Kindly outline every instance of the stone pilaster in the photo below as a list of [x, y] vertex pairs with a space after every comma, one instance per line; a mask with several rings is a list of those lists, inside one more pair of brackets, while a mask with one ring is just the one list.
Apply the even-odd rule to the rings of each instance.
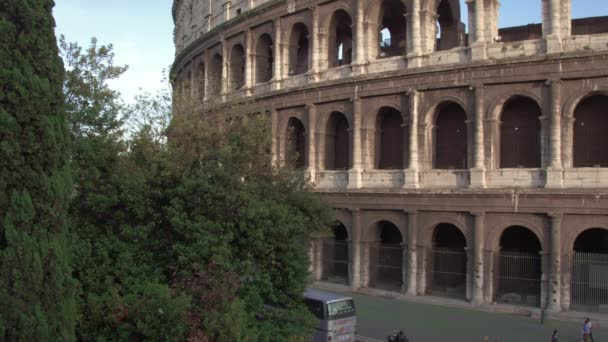
[[355, 30], [355, 45], [354, 49], [355, 53], [355, 60], [353, 64], [353, 72], [356, 74], [366, 74], [366, 62], [365, 33], [365, 17], [364, 13], [367, 0], [357, 0], [357, 8]]
[[362, 180], [361, 135], [362, 106], [360, 97], [353, 100], [353, 121], [352, 140], [353, 144], [352, 155], [352, 167], [349, 171], [348, 184], [348, 188], [361, 188], [363, 185]]
[[224, 21], [227, 21], [231, 19], [231, 15], [232, 1], [228, 0], [230, 1], [225, 1], [222, 6], [223, 10], [223, 15]]
[[225, 38], [222, 36], [220, 40], [222, 47], [222, 72], [221, 89], [221, 93], [222, 101], [226, 101], [227, 92], [228, 94], [230, 84], [229, 75], [229, 64], [230, 57], [228, 54], [228, 49]]
[[549, 301], [546, 308], [550, 311], [557, 312], [561, 311], [561, 290], [562, 268], [561, 255], [562, 247], [561, 240], [563, 215], [558, 213], [549, 214], [551, 222], [550, 235], [551, 248], [550, 261], [549, 290]]
[[316, 182], [317, 159], [316, 138], [317, 133], [316, 131], [317, 109], [315, 104], [309, 104], [306, 106], [308, 113], [307, 117], [308, 119], [307, 131], [308, 147], [308, 155], [307, 160], [308, 172], [310, 180], [313, 184]]
[[351, 210], [352, 220], [350, 251], [349, 256], [350, 256], [349, 271], [349, 283], [352, 289], [355, 290], [361, 287], [361, 250], [360, 246], [361, 222], [361, 211], [358, 209]]
[[319, 80], [319, 73], [321, 69], [323, 57], [322, 56], [322, 45], [323, 41], [322, 36], [322, 32], [320, 31], [319, 20], [319, 9], [317, 5], [313, 5], [311, 9], [312, 15], [312, 39], [310, 48], [312, 49], [311, 66], [308, 66], [311, 68], [309, 77], [310, 81], [315, 82]]
[[370, 284], [370, 255], [371, 247], [373, 243], [368, 241], [360, 242], [361, 252], [361, 270], [360, 287], [368, 288]]
[[422, 43], [420, 10], [421, 8], [420, 4], [421, 0], [412, 0], [412, 7], [406, 16], [406, 22], [410, 24], [406, 33], [408, 36], [407, 43], [408, 41], [408, 52], [407, 56], [408, 60], [408, 67], [420, 67], [422, 64], [422, 60], [421, 56], [422, 52]]
[[550, 121], [550, 161], [549, 166], [547, 169], [547, 179], [546, 188], [563, 188], [563, 173], [564, 173], [562, 161], [562, 144], [561, 137], [562, 133], [561, 104], [562, 99], [561, 92], [561, 81], [547, 81], [550, 85], [551, 96]]
[[470, 213], [473, 217], [474, 221], [473, 240], [474, 240], [473, 253], [473, 288], [471, 301], [473, 305], [481, 305], [484, 301], [484, 233], [485, 213], [481, 212]]
[[562, 35], [562, 8], [563, 4], [562, 0], [542, 0], [543, 12], [543, 35], [546, 42], [547, 53], [557, 53], [561, 52], [563, 48], [562, 43], [563, 38]]
[[418, 117], [419, 93], [415, 90], [409, 90], [409, 116], [410, 120], [409, 153], [409, 158], [408, 169], [404, 171], [404, 188], [419, 188], [419, 167], [418, 144]]
[[[485, 28], [485, 23], [484, 19], [485, 15], [485, 11], [484, 0], [471, 0], [466, 3], [469, 7], [469, 13], [473, 12], [474, 24], [470, 31], [470, 32], [474, 32], [473, 42], [469, 44], [471, 51], [471, 57], [473, 61], [486, 59], [486, 51]], [[470, 11], [471, 6], [474, 10]]]
[[485, 165], [484, 130], [484, 99], [485, 93], [483, 85], [479, 85], [474, 87], [474, 100], [475, 106], [474, 111], [475, 115], [474, 122], [474, 167], [470, 171], [470, 186], [473, 188], [486, 188], [485, 173], [486, 168]]
[[244, 87], [246, 96], [252, 96], [253, 87], [255, 84], [255, 70], [254, 70], [257, 66], [255, 62], [255, 56], [253, 48], [252, 39], [252, 33], [251, 29], [247, 29], [246, 33], [245, 62], [245, 82]]
[[278, 111], [276, 110], [272, 110], [271, 113], [271, 121], [272, 133], [271, 131], [272, 139], [272, 145], [271, 149], [272, 155], [272, 161], [275, 166], [279, 166], [279, 145], [278, 143], [279, 141], [277, 129], [278, 125]]
[[273, 90], [278, 90], [282, 88], [283, 72], [283, 67], [284, 63], [283, 58], [283, 47], [282, 40], [283, 42], [281, 19], [279, 18], [274, 20], [274, 55], [273, 76], [271, 86]]
[[408, 276], [407, 293], [410, 295], [417, 296], [417, 274], [418, 270], [417, 263], [417, 252], [418, 230], [418, 211], [407, 211], [408, 232], [407, 251], [409, 253], [408, 258], [408, 270], [409, 274]]

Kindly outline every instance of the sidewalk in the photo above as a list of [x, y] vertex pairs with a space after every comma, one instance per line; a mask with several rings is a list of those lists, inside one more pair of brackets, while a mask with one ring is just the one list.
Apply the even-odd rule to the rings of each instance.
[[594, 323], [594, 333], [595, 341], [608, 341], [608, 321], [608, 316], [573, 312], [561, 313], [545, 317], [544, 324], [540, 324], [541, 309], [496, 304], [479, 307], [474, 307], [466, 301], [426, 296], [409, 296], [394, 292], [372, 289], [362, 289], [353, 293], [348, 286], [325, 283], [316, 283], [314, 287], [335, 292], [347, 293], [356, 300], [359, 321], [358, 330], [360, 335], [384, 341], [387, 335], [397, 329], [402, 329], [411, 342], [482, 341], [487, 335], [490, 342], [499, 341], [549, 341], [554, 328], [559, 331], [559, 342], [570, 341], [580, 342], [582, 323], [585, 317], [590, 317]]

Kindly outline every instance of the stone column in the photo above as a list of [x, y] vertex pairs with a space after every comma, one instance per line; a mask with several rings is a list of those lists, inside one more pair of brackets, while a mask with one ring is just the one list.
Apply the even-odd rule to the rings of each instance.
[[542, 271], [541, 276], [541, 281], [540, 285], [541, 287], [540, 308], [546, 308], [548, 304], [549, 296], [549, 279], [550, 269], [549, 265], [550, 253], [545, 250], [540, 251], [541, 259], [541, 267]]
[[282, 30], [281, 19], [279, 18], [274, 20], [274, 52], [273, 77], [272, 81], [271, 86], [273, 90], [278, 90], [282, 88], [283, 72], [283, 55]]
[[278, 111], [273, 109], [271, 112], [271, 125], [272, 145], [271, 149], [272, 155], [272, 161], [275, 166], [279, 166], [279, 145], [278, 143], [279, 141], [277, 129], [278, 125]]
[[223, 8], [223, 13], [224, 21], [227, 21], [231, 19], [230, 13], [232, 5], [232, 1], [228, 0], [229, 1], [225, 1], [222, 6]]
[[350, 259], [349, 270], [349, 279], [350, 287], [355, 290], [361, 287], [361, 250], [360, 245], [361, 237], [361, 213], [360, 209], [351, 209], [352, 220], [352, 224], [350, 242], [350, 248], [349, 255]]
[[431, 248], [420, 244], [417, 247], [418, 252], [419, 259], [418, 257], [417, 278], [417, 295], [425, 295], [427, 288], [427, 273], [429, 250], [430, 252]]
[[229, 76], [229, 71], [230, 57], [228, 54], [228, 49], [225, 38], [222, 36], [220, 40], [222, 47], [222, 60], [223, 58], [222, 70], [221, 93], [222, 101], [225, 101], [229, 88], [230, 83]]
[[313, 260], [314, 264], [313, 268], [314, 272], [313, 273], [313, 277], [314, 281], [319, 281], [322, 279], [323, 271], [323, 238], [319, 237], [312, 238], [314, 249], [314, 258]]
[[562, 30], [561, 26], [562, 0], [542, 0], [543, 12], [543, 36], [546, 42], [547, 53], [558, 53], [562, 51]]
[[308, 172], [310, 179], [313, 184], [316, 182], [316, 168], [317, 160], [316, 137], [316, 128], [317, 112], [317, 108], [315, 104], [311, 103], [306, 106], [308, 111], [307, 138], [308, 142], [307, 146], [308, 148], [307, 152], [308, 152], [307, 160]]
[[362, 181], [362, 171], [361, 148], [361, 131], [362, 109], [361, 98], [355, 98], [353, 101], [353, 117], [352, 142], [352, 167], [349, 171], [348, 184], [348, 188], [360, 188], [363, 186]]
[[484, 109], [485, 103], [484, 99], [485, 93], [483, 85], [477, 85], [474, 89], [475, 117], [474, 122], [475, 126], [474, 133], [474, 168], [470, 172], [470, 186], [473, 188], [486, 188], [485, 173], [485, 163], [484, 128]]
[[255, 78], [254, 69], [255, 63], [254, 59], [255, 57], [252, 40], [252, 34], [251, 29], [247, 29], [246, 34], [245, 69], [245, 82], [244, 87], [246, 96], [252, 96], [253, 87], [255, 84]]
[[368, 288], [370, 284], [370, 251], [372, 242], [368, 241], [364, 241], [360, 244], [362, 249], [361, 252], [361, 272], [360, 287]]
[[[471, 51], [471, 56], [472, 60], [481, 60], [486, 58], [485, 26], [484, 15], [485, 17], [485, 11], [484, 0], [470, 0], [466, 2], [468, 6], [469, 6], [469, 13], [474, 12], [473, 19], [474, 17], [474, 23], [473, 28], [468, 29], [470, 32], [474, 32], [474, 38], [471, 44], [469, 44]], [[470, 10], [473, 7], [473, 11]]]
[[409, 113], [410, 123], [409, 127], [410, 131], [409, 142], [409, 158], [408, 169], [404, 171], [404, 188], [419, 188], [419, 167], [418, 144], [418, 114], [419, 95], [416, 90], [409, 90]]
[[412, 8], [410, 9], [410, 13], [406, 15], [406, 22], [410, 23], [410, 29], [406, 30], [406, 34], [410, 37], [407, 39], [408, 43], [408, 52], [407, 56], [408, 60], [408, 67], [419, 67], [422, 65], [421, 52], [422, 39], [421, 32], [420, 4], [421, 0], [412, 0]]
[[549, 285], [549, 301], [547, 307], [549, 311], [557, 312], [561, 311], [561, 280], [562, 276], [561, 247], [561, 235], [563, 215], [560, 213], [551, 213], [549, 214], [551, 221], [551, 235], [550, 237], [551, 245]]
[[366, 60], [365, 37], [365, 32], [364, 11], [367, 0], [357, 0], [357, 8], [355, 30], [355, 45], [354, 49], [355, 53], [355, 60], [353, 64], [353, 72], [357, 74], [365, 74], [366, 72], [365, 68]]
[[561, 81], [549, 81], [546, 83], [550, 84], [551, 99], [550, 118], [550, 162], [547, 171], [547, 179], [546, 188], [563, 188], [563, 169], [561, 151], [562, 153], [562, 144], [561, 137], [562, 131], [561, 108], [561, 103], [562, 99], [561, 92]]
[[473, 238], [474, 242], [473, 251], [473, 283], [472, 304], [477, 306], [483, 304], [484, 300], [484, 233], [485, 213], [481, 212], [474, 212], [470, 214], [473, 216], [474, 222]]
[[407, 227], [408, 231], [408, 235], [407, 248], [409, 254], [408, 259], [408, 268], [409, 274], [407, 288], [407, 292], [409, 295], [416, 296], [417, 294], [417, 251], [418, 229], [418, 211], [407, 211], [408, 226]]
[[319, 24], [319, 9], [317, 5], [313, 5], [311, 9], [312, 15], [312, 39], [310, 48], [312, 49], [311, 58], [309, 67], [311, 68], [309, 75], [309, 81], [315, 82], [319, 80], [319, 73], [321, 69], [323, 60], [322, 53], [323, 34], [320, 29]]

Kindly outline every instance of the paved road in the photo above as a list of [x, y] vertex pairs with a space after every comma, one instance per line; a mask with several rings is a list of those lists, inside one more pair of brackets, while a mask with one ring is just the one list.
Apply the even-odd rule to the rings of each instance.
[[[387, 334], [396, 329], [402, 329], [411, 342], [481, 342], [487, 335], [490, 342], [524, 342], [531, 341], [550, 342], [553, 329], [559, 329], [559, 342], [581, 342], [581, 324], [567, 322], [547, 321], [541, 326], [539, 322], [528, 317], [489, 313], [459, 308], [450, 308], [427, 304], [409, 302], [387, 298], [344, 292], [355, 299], [358, 316], [358, 331], [360, 335], [385, 341]], [[608, 341], [608, 327], [595, 327], [595, 342]]]

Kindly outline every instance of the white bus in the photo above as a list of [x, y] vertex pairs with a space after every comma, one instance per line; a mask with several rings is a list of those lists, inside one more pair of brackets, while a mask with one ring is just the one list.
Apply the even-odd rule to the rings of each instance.
[[313, 338], [313, 342], [342, 341], [352, 342], [356, 341], [356, 312], [354, 302], [351, 297], [313, 289], [307, 289], [304, 294], [304, 299], [305, 303], [309, 309], [319, 320], [319, 324], [315, 329], [315, 333]]

